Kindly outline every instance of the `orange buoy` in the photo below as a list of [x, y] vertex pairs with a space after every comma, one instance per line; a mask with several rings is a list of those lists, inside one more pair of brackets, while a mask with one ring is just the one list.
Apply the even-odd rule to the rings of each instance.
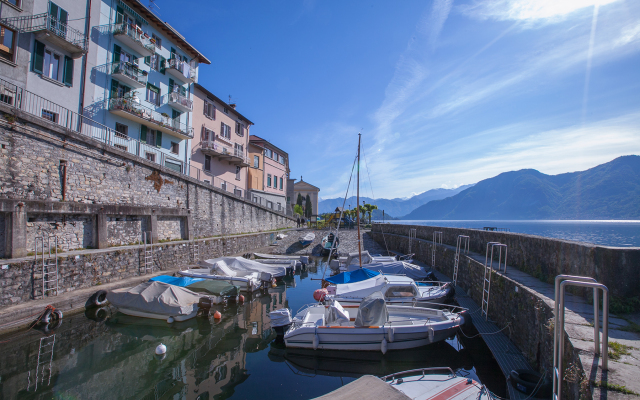
[[214, 315], [214, 319], [221, 319], [222, 316], [220, 312], [219, 311], [215, 311]]
[[315, 290], [313, 296], [316, 301], [323, 301], [325, 297], [328, 293], [327, 289], [326, 289], [322, 288], [324, 289], [319, 289]]
[[238, 299], [240, 303], [243, 303], [245, 298], [244, 297], [243, 295], [239, 295]]

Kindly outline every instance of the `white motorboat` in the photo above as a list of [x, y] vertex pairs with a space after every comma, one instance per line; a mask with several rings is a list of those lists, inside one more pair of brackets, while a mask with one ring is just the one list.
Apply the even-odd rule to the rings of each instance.
[[264, 274], [268, 274], [273, 278], [281, 278], [295, 271], [295, 267], [290, 263], [267, 264], [252, 260], [246, 259], [242, 257], [219, 257], [198, 262], [201, 267], [210, 268], [217, 271], [221, 275], [233, 276], [231, 271], [236, 272], [236, 275], [243, 274], [246, 272], [256, 272]]
[[456, 313], [446, 309], [437, 309], [409, 306], [387, 306], [384, 297], [378, 292], [364, 299], [357, 309], [344, 308], [336, 300], [330, 305], [317, 304], [309, 306], [298, 313], [293, 320], [290, 327], [283, 336], [286, 347], [301, 348], [366, 351], [382, 351], [413, 348], [441, 341], [455, 334], [469, 317], [460, 312]]
[[315, 233], [311, 232], [308, 233], [304, 235], [299, 238], [299, 243], [303, 246], [307, 246], [313, 242], [314, 239], [315, 241]]
[[[371, 264], [391, 264], [400, 265], [396, 263], [402, 262], [414, 268], [422, 270], [419, 266], [412, 264], [412, 260], [411, 255], [401, 257], [377, 255], [372, 255], [367, 251], [362, 251], [362, 256], [357, 252], [351, 253], [347, 256], [339, 257], [338, 260], [332, 260], [330, 263], [330, 268], [334, 271], [351, 271], [362, 266], [367, 266]], [[363, 262], [359, 262], [361, 258]]]
[[178, 275], [187, 277], [209, 279], [224, 281], [236, 286], [240, 287], [240, 290], [246, 292], [251, 293], [261, 288], [263, 283], [260, 278], [260, 274], [256, 272], [238, 276], [233, 276], [217, 275], [208, 268], [195, 268], [193, 269], [189, 269], [178, 271]]
[[[384, 275], [379, 272], [362, 268], [350, 273], [346, 272], [326, 279], [326, 281], [333, 284], [326, 288], [328, 293], [325, 297], [325, 302], [338, 301], [344, 308], [357, 308], [363, 299], [376, 292], [381, 292], [388, 305], [416, 305], [422, 307], [436, 307], [434, 303], [446, 303], [451, 301], [455, 293], [454, 287], [450, 283], [432, 282], [425, 284], [417, 283], [410, 277], [394, 275]], [[363, 280], [358, 276], [354, 277], [353, 275], [365, 275]]]
[[257, 253], [253, 253], [256, 258], [267, 259], [278, 259], [297, 260], [301, 260], [301, 256], [295, 256], [279, 255], [275, 254]]

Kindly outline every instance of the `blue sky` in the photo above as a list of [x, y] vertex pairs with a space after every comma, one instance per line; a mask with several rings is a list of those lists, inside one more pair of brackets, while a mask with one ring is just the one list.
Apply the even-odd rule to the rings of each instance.
[[[363, 1], [245, 1], [233, 2], [156, 0], [162, 18], [172, 25], [213, 62], [201, 68], [199, 82], [225, 100], [230, 95], [238, 104], [238, 110], [255, 123], [251, 131], [289, 152], [292, 177], [299, 177], [321, 188], [321, 198], [344, 196], [355, 153], [358, 131], [362, 130], [366, 162], [360, 194], [381, 198], [404, 197], [430, 189], [473, 183], [506, 171], [533, 168], [549, 174], [583, 170], [627, 154], [640, 154], [640, 0], [554, 0], [528, 1], [509, 0]], [[371, 177], [371, 186], [366, 175], [366, 166]]]

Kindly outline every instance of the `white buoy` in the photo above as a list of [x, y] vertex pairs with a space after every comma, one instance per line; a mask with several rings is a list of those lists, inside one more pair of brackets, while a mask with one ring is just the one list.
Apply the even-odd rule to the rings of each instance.
[[165, 354], [167, 349], [165, 345], [161, 343], [156, 347], [155, 352], [156, 355], [161, 355]]
[[313, 340], [313, 349], [316, 351], [319, 345], [319, 338], [317, 334], [315, 334]]
[[387, 341], [384, 337], [381, 344], [381, 352], [384, 354], [382, 355], [386, 354], [387, 350]]
[[169, 317], [167, 320], [167, 323], [172, 323], [174, 322], [174, 318], [173, 317]]
[[393, 343], [394, 341], [394, 330], [391, 326], [388, 331], [389, 341], [388, 339], [389, 343]]
[[430, 342], [433, 342], [434, 340], [435, 333], [433, 327], [429, 327], [428, 331], [428, 335]]

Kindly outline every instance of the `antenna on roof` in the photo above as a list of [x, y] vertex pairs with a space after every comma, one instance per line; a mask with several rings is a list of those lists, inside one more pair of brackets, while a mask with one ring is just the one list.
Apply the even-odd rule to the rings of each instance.
[[155, 2], [155, 0], [149, 0], [149, 4], [148, 6], [149, 10], [150, 10], [156, 14], [160, 15], [160, 11], [159, 13], [160, 8]]

